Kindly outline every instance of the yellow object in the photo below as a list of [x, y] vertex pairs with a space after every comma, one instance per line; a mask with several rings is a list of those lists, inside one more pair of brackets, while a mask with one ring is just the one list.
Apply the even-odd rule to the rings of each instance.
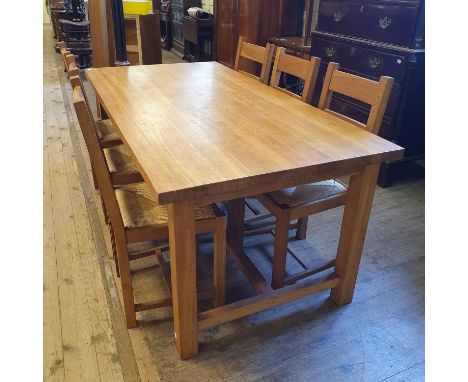
[[152, 9], [152, 1], [150, 0], [124, 0], [123, 3], [123, 8], [124, 14], [131, 14], [138, 15], [136, 14], [144, 15], [148, 14]]

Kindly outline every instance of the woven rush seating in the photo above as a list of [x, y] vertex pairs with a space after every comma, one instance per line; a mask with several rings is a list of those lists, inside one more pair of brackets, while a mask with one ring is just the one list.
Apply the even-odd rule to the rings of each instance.
[[[168, 215], [167, 206], [158, 204], [154, 201], [154, 197], [149, 188], [145, 183], [139, 183], [116, 187], [115, 193], [122, 216], [125, 228], [133, 228], [151, 226], [168, 226]], [[194, 211], [195, 220], [211, 219], [216, 218], [216, 212], [212, 205], [203, 205], [205, 206], [196, 207]]]
[[344, 184], [337, 180], [333, 179], [314, 183], [307, 184], [295, 187], [288, 188], [272, 192], [267, 195], [280, 206], [283, 207], [293, 207], [320, 200], [344, 193], [347, 189]]
[[103, 149], [104, 155], [108, 164], [109, 169], [111, 173], [124, 173], [139, 172], [137, 165], [135, 164], [131, 155], [126, 147], [122, 145]]
[[111, 145], [121, 144], [121, 140], [112, 123], [110, 119], [104, 119], [102, 120], [97, 120], [96, 125], [97, 131], [101, 146], [110, 147], [106, 145], [112, 144]]

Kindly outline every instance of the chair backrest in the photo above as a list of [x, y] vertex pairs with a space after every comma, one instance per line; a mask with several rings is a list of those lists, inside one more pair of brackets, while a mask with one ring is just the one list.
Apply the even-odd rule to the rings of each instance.
[[[73, 89], [77, 86], [81, 87], [81, 92], [84, 98], [86, 105], [91, 116], [92, 116], [92, 110], [86, 93], [80, 76], [78, 75], [74, 75], [69, 77], [70, 83], [71, 81], [72, 89]], [[92, 118], [95, 130], [97, 131], [94, 118]]]
[[[239, 38], [235, 63], [234, 69], [243, 73], [254, 77], [260, 79], [261, 83], [268, 84], [268, 83], [275, 47], [273, 44], [267, 44], [266, 47], [263, 47], [252, 44], [245, 41], [245, 37], [241, 36]], [[260, 77], [258, 77], [250, 73], [240, 70], [239, 69], [240, 59], [243, 58], [262, 64], [262, 67]]]
[[97, 134], [93, 126], [94, 122], [93, 118], [87, 106], [83, 96], [82, 90], [80, 86], [74, 86], [72, 98], [75, 110], [89, 153], [93, 170], [97, 179], [101, 196], [103, 198], [107, 211], [111, 220], [112, 227], [116, 235], [120, 234], [124, 234], [124, 226], [122, 216], [120, 212], [114, 191], [108, 166], [103, 153], [100, 147]]
[[[381, 76], [378, 82], [367, 79], [362, 77], [339, 71], [339, 64], [330, 62], [327, 69], [320, 98], [318, 107], [336, 116], [363, 128], [375, 134], [379, 132], [382, 120], [388, 101], [394, 80], [393, 78], [385, 76]], [[334, 92], [350, 97], [365, 103], [371, 106], [369, 115], [366, 125], [329, 109], [332, 98]]]
[[65, 42], [63, 41], [59, 41], [57, 44], [59, 51], [63, 61], [65, 71], [69, 71], [68, 70], [67, 64], [65, 59], [65, 55], [70, 53]]
[[[298, 57], [286, 54], [286, 48], [281, 47], [277, 48], [271, 81], [270, 82], [270, 86], [287, 93], [307, 103], [311, 102], [320, 64], [320, 58], [316, 57], [311, 57], [309, 61]], [[279, 87], [280, 77], [281, 79], [281, 73], [287, 73], [304, 80], [304, 85], [302, 93], [302, 97], [285, 89]]]
[[76, 64], [75, 57], [73, 53], [66, 51], [68, 52], [64, 54], [64, 60], [66, 67], [66, 71], [68, 72], [68, 76], [75, 76], [79, 75], [79, 70]]

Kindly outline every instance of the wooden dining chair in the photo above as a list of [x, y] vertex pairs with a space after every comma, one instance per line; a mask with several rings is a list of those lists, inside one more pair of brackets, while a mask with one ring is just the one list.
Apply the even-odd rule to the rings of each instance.
[[[275, 50], [275, 45], [267, 43], [266, 47], [262, 47], [245, 41], [245, 37], [241, 36], [239, 38], [234, 68], [235, 70], [260, 80], [263, 84], [268, 84], [268, 81], [270, 74], [272, 62]], [[262, 65], [260, 76], [258, 77], [252, 74], [239, 69], [240, 65], [241, 59], [245, 59], [256, 62]]]
[[[122, 142], [117, 132], [110, 119], [96, 119], [96, 126], [98, 133], [100, 144], [102, 148], [108, 148], [122, 145]], [[69, 79], [72, 77], [77, 77], [80, 82], [83, 92], [86, 103], [90, 110], [91, 110], [90, 104], [81, 80], [78, 67], [76, 65], [75, 56], [72, 54], [66, 54], [64, 58], [67, 68], [68, 75]]]
[[75, 57], [71, 52], [66, 51], [63, 56], [64, 61], [66, 66], [66, 70], [68, 78], [72, 76], [79, 76], [79, 70], [76, 64]]
[[[135, 163], [132, 155], [126, 147], [122, 143], [120, 139], [114, 141], [116, 145], [108, 145], [109, 141], [102, 140], [102, 125], [103, 121], [97, 121], [92, 117], [92, 125], [99, 139], [100, 146], [107, 163], [109, 169], [112, 182], [115, 185], [121, 185], [142, 182], [143, 178], [139, 171], [138, 167]], [[92, 115], [91, 109], [86, 96], [80, 76], [74, 76], [69, 78], [73, 89], [80, 86], [80, 88], [89, 114]], [[94, 168], [92, 166], [94, 184], [96, 189], [98, 189], [98, 183], [95, 174]]]
[[[272, 276], [272, 288], [280, 288], [286, 284], [290, 284], [320, 271], [334, 266], [334, 260], [314, 269], [307, 269], [297, 274], [285, 277], [285, 272], [288, 238], [288, 233], [291, 221], [298, 219], [298, 228], [305, 237], [308, 216], [346, 204], [347, 186], [338, 180], [334, 179], [289, 188], [260, 195], [256, 198], [276, 217], [275, 230], [274, 252]], [[382, 76], [378, 82], [339, 71], [339, 66], [335, 63], [329, 63], [319, 103], [319, 108], [335, 116], [367, 130], [373, 133], [378, 134], [383, 116], [393, 84], [393, 78]], [[339, 93], [366, 103], [370, 105], [370, 111], [367, 123], [363, 124], [341, 115], [329, 109], [331, 99], [333, 92]]]
[[[172, 304], [171, 296], [161, 300], [136, 303], [130, 270], [130, 262], [134, 260], [149, 256], [156, 256], [160, 264], [170, 295], [172, 291], [170, 279], [170, 273], [165, 274], [165, 262], [162, 256], [160, 246], [140, 252], [131, 252], [127, 246], [132, 243], [146, 242], [157, 240], [167, 240], [169, 236], [167, 206], [157, 204], [149, 186], [143, 182], [135, 184], [115, 187], [112, 183], [109, 171], [93, 125], [93, 119], [88, 110], [82, 94], [81, 88], [78, 86], [73, 89], [73, 103], [85, 140], [88, 144], [91, 160], [95, 169], [101, 194], [105, 202], [110, 219], [111, 237], [117, 258], [116, 263], [121, 282], [125, 316], [128, 328], [136, 327], [136, 312], [168, 306]], [[215, 307], [223, 305], [225, 300], [226, 244], [226, 220], [223, 214], [217, 209], [216, 205], [206, 205], [195, 208], [195, 233], [210, 233], [214, 236], [213, 275], [213, 292], [199, 293], [199, 299], [204, 299], [208, 296], [213, 298]]]
[[68, 71], [68, 67], [65, 57], [68, 54], [70, 54], [70, 52], [67, 48], [67, 46], [65, 42], [63, 41], [59, 41], [57, 44], [59, 54], [61, 55], [63, 62], [64, 66], [64, 70], [65, 72]]
[[[307, 103], [311, 102], [312, 97], [316, 82], [318, 72], [320, 65], [320, 58], [316, 57], [312, 57], [308, 60], [286, 54], [285, 48], [279, 47], [276, 50], [276, 54], [270, 84], [270, 86], [291, 96]], [[263, 227], [259, 229], [251, 228], [253, 224], [268, 219], [272, 218], [272, 213], [262, 213], [246, 198], [246, 206], [253, 212], [254, 216], [244, 219], [245, 230], [244, 234], [247, 236], [253, 236], [270, 232], [269, 228]], [[294, 93], [286, 89], [279, 87], [279, 84], [282, 73], [291, 74], [304, 81], [304, 85], [301, 96]], [[305, 239], [306, 220], [300, 220], [295, 224], [290, 226], [296, 228], [296, 237], [299, 239]]]
[[[284, 92], [307, 103], [311, 102], [320, 64], [320, 58], [312, 56], [309, 60], [302, 59], [298, 57], [286, 54], [286, 49], [282, 47], [277, 47], [276, 54], [270, 84], [274, 88]], [[301, 96], [298, 95], [286, 89], [279, 87], [280, 80], [282, 73], [290, 74], [300, 79], [304, 80], [304, 85]]]
[[[393, 78], [385, 76], [381, 76], [379, 82], [374, 81], [341, 71], [340, 72], [338, 63], [330, 62], [327, 69], [319, 102], [318, 108], [358, 126], [363, 128], [372, 133], [378, 134], [387, 104], [394, 80]], [[371, 106], [370, 113], [366, 125], [329, 109], [332, 98], [334, 92], [349, 96]]]

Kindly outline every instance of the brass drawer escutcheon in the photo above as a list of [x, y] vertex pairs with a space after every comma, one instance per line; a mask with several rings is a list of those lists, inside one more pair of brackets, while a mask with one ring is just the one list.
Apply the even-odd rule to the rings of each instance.
[[385, 16], [384, 18], [380, 18], [379, 21], [379, 25], [381, 29], [386, 29], [391, 25], [392, 19]]
[[334, 13], [334, 17], [333, 17], [335, 22], [338, 22], [342, 20], [344, 16], [344, 14], [340, 11], [338, 11]]
[[326, 55], [329, 57], [333, 57], [336, 53], [336, 49], [332, 47], [326, 47]]
[[379, 67], [381, 63], [381, 60], [377, 57], [372, 57], [370, 58], [369, 59], [369, 64], [372, 69], [375, 69]]

